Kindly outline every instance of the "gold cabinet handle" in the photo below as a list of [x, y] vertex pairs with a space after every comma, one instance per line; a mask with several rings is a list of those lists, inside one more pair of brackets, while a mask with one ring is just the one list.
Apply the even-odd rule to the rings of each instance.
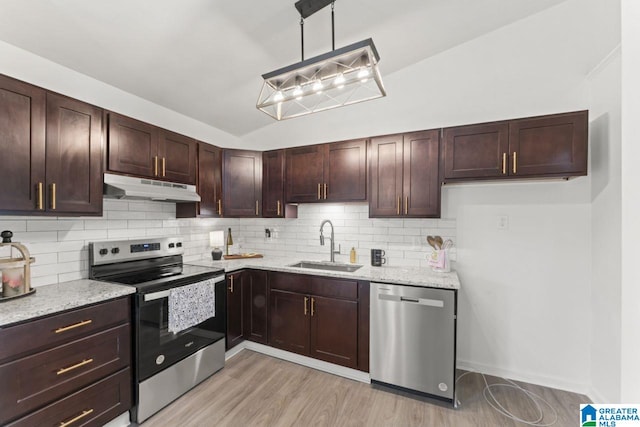
[[92, 363], [94, 359], [90, 358], [91, 359], [84, 359], [83, 361], [68, 367], [62, 368], [61, 368], [57, 371], [57, 375], [60, 375], [86, 365]]
[[52, 183], [51, 186], [51, 192], [52, 198], [51, 205], [51, 209], [54, 210], [56, 209], [56, 183]]
[[44, 209], [43, 198], [43, 183], [39, 182], [37, 186], [37, 208], [38, 210], [42, 210]]
[[400, 215], [401, 205], [401, 196], [398, 196], [397, 209], [397, 215]]
[[166, 177], [166, 158], [163, 157], [162, 160], [162, 176], [165, 177]]
[[280, 216], [281, 214], [281, 203], [279, 199], [277, 202], [277, 216]]
[[255, 215], [258, 216], [259, 214], [259, 203], [257, 199], [255, 202]]
[[513, 155], [513, 174], [516, 174], [517, 172], [517, 154], [514, 150]]
[[507, 153], [505, 152], [502, 157], [502, 174], [505, 175], [507, 174]]
[[314, 316], [315, 310], [315, 298], [312, 297], [311, 300], [311, 316]]
[[90, 414], [94, 412], [94, 410], [92, 409], [87, 409], [89, 410], [84, 410], [82, 413], [66, 422], [60, 422], [59, 427], [65, 427], [69, 426], [77, 421], [78, 421]]
[[321, 183], [318, 183], [317, 192], [317, 199], [320, 200], [321, 198]]
[[304, 315], [306, 316], [308, 312], [308, 302], [309, 298], [308, 297], [304, 297]]
[[408, 215], [408, 210], [409, 198], [407, 195], [405, 198], [405, 205], [404, 214], [407, 215]]
[[232, 274], [230, 277], [229, 275], [230, 281], [230, 285], [229, 289], [232, 294], [234, 291], [234, 277]]
[[87, 319], [89, 320], [84, 320], [74, 324], [67, 326], [58, 328], [53, 332], [57, 334], [80, 327], [88, 325], [92, 323], [92, 319]]
[[324, 183], [324, 198], [326, 201], [327, 197], [327, 185], [328, 184]]
[[222, 216], [222, 202], [220, 198], [218, 201], [218, 215], [221, 216]]
[[154, 176], [158, 176], [158, 156], [154, 156]]

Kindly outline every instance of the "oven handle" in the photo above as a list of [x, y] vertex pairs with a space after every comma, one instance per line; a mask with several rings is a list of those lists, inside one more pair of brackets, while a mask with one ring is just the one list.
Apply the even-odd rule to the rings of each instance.
[[[162, 291], [146, 294], [143, 296], [144, 302], [147, 302], [159, 299], [165, 298], [169, 297], [170, 289]], [[217, 276], [213, 278], [214, 283], [219, 283], [225, 280], [225, 275], [220, 275], [222, 276]]]

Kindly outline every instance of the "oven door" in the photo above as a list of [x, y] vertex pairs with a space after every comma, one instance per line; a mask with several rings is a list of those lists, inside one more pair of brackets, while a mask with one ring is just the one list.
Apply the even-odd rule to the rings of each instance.
[[169, 289], [137, 295], [136, 330], [136, 349], [137, 371], [136, 375], [138, 383], [176, 363], [203, 348], [225, 338], [226, 324], [226, 289], [224, 275], [214, 278], [215, 284], [215, 317], [210, 318], [199, 324], [177, 333], [168, 332]]

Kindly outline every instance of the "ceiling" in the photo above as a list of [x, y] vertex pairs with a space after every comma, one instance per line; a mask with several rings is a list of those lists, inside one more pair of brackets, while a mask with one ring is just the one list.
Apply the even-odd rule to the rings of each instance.
[[[239, 1], [205, 0], [111, 0], [104, 2], [81, 0], [2, 0], [0, 19], [0, 39], [8, 43], [239, 137], [273, 124], [274, 120], [256, 109], [255, 105], [262, 82], [261, 74], [300, 61], [300, 40], [299, 17], [292, 0], [261, 0]], [[380, 67], [383, 77], [431, 56], [566, 0], [396, 0], [392, 2], [377, 0], [338, 0], [335, 5], [337, 48], [372, 36], [381, 56]], [[307, 58], [331, 50], [330, 9], [328, 7], [305, 20], [305, 53]]]

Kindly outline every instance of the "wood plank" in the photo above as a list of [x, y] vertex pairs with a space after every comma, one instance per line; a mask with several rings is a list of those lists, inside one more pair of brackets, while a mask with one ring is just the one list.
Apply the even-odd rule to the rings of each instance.
[[[462, 404], [456, 409], [437, 401], [400, 392], [393, 392], [308, 368], [247, 350], [243, 351], [226, 362], [226, 367], [145, 422], [143, 427], [179, 426], [183, 427], [211, 425], [220, 426], [281, 426], [304, 425], [333, 426], [419, 426], [464, 427], [489, 426], [518, 427], [522, 424], [508, 419], [491, 408], [482, 396], [484, 381], [476, 374], [465, 375], [458, 383], [458, 397]], [[558, 413], [558, 425], [573, 425], [579, 415], [579, 404], [589, 402], [587, 396], [529, 384], [519, 383], [524, 388], [540, 395], [550, 402]], [[536, 414], [531, 404], [518, 393], [507, 389], [494, 392], [503, 404], [521, 417], [535, 418]], [[545, 408], [544, 423], [553, 421], [550, 411]], [[488, 382], [493, 383], [500, 380], [488, 376]]]

